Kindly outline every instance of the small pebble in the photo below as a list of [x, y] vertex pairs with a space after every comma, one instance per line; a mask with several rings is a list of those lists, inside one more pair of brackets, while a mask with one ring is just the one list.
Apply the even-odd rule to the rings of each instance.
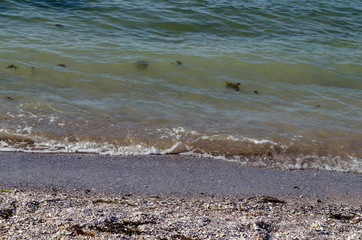
[[109, 218], [109, 222], [115, 222], [119, 219], [118, 218], [113, 216]]

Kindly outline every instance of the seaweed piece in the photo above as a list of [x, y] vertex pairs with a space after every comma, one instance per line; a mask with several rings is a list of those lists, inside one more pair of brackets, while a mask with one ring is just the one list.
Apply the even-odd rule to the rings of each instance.
[[8, 96], [5, 98], [11, 101], [12, 100], [14, 100], [12, 97]]
[[283, 200], [281, 200], [277, 198], [269, 196], [264, 196], [258, 201], [261, 203], [279, 203], [284, 204], [287, 203]]
[[230, 82], [226, 81], [226, 87], [228, 88], [236, 90], [234, 91], [238, 91], [240, 90], [239, 85], [240, 87], [240, 83], [238, 82]]
[[14, 212], [14, 210], [12, 209], [1, 209], [0, 212], [0, 217], [4, 218], [2, 219], [7, 219], [12, 216], [13, 216]]
[[96, 199], [91, 201], [93, 202], [91, 203], [96, 204], [102, 203], [109, 204], [115, 204], [118, 202], [115, 200], [110, 200], [100, 199]]
[[142, 234], [142, 231], [137, 228], [141, 225], [155, 223], [154, 221], [147, 221], [143, 222], [139, 221], [131, 221], [115, 222], [115, 220], [106, 220], [108, 221], [104, 221], [102, 225], [98, 226], [90, 226], [90, 228], [96, 230], [96, 231], [112, 233], [121, 234], [126, 234], [130, 236], [133, 235], [138, 235]]
[[17, 66], [13, 64], [10, 64], [5, 68], [12, 69], [16, 70], [18, 67]]
[[337, 213], [334, 213], [330, 214], [329, 218], [331, 218], [342, 221], [350, 221], [354, 219], [355, 217], [355, 215], [353, 214], [345, 214]]
[[177, 60], [176, 59], [176, 64], [179, 65], [183, 64], [182, 63], [181, 61]]
[[72, 237], [73, 236], [80, 235], [93, 237], [96, 235], [93, 232], [89, 231], [84, 231], [82, 226], [75, 224], [77, 225], [72, 225], [70, 229]]
[[140, 70], [146, 70], [148, 68], [149, 64], [148, 62], [143, 60], [140, 60], [136, 62], [136, 67]]
[[171, 238], [173, 240], [199, 240], [199, 238], [189, 237], [188, 237], [184, 235], [178, 234], [174, 234], [176, 235], [172, 235]]

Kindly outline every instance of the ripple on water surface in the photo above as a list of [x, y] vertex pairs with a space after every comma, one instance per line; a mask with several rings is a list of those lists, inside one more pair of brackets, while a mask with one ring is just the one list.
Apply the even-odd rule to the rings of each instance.
[[95, 152], [105, 154], [158, 154], [175, 153], [217, 157], [251, 165], [284, 168], [313, 168], [331, 170], [361, 172], [362, 106], [361, 25], [362, 8], [351, 2], [329, 1], [307, 2], [264, 1], [136, 1], [15, 1], [1, 1], [0, 22], [5, 23], [0, 32], [3, 44], [0, 48], [0, 145], [2, 150], [73, 152]]

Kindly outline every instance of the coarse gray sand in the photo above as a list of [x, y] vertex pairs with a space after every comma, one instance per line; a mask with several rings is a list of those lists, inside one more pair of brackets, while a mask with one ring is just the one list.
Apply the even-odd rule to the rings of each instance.
[[0, 239], [190, 239], [362, 239], [362, 208], [361, 201], [362, 191], [361, 174], [307, 170], [289, 171], [246, 167], [236, 163], [209, 159], [175, 156], [115, 157], [97, 155], [69, 154], [0, 153]]

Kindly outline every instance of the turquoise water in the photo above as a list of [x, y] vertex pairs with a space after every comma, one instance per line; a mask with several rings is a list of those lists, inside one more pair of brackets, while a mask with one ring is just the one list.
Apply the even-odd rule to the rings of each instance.
[[329, 170], [362, 172], [362, 2], [323, 1], [313, 2], [285, 1], [125, 1], [7, 1], [0, 1], [0, 148], [4, 151], [63, 152], [78, 152], [123, 155], [164, 154], [172, 153], [220, 158], [255, 166], [287, 169], [313, 168]]

